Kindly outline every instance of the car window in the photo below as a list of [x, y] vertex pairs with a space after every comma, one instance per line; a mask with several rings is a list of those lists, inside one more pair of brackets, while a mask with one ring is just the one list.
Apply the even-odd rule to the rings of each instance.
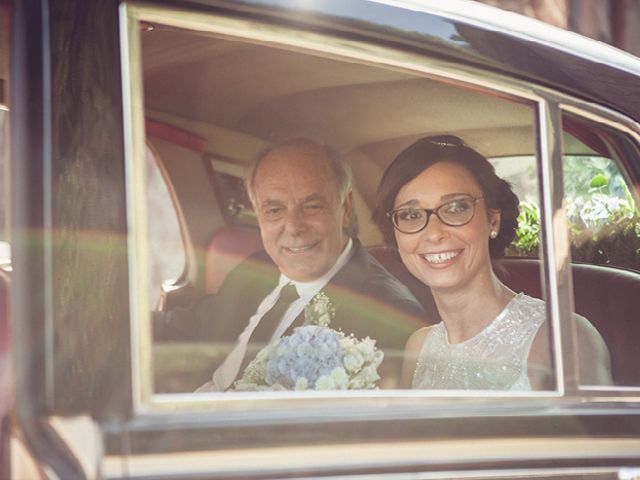
[[[248, 299], [259, 290], [264, 303], [276, 290], [267, 278], [278, 266], [262, 224], [257, 226], [245, 182], [251, 187], [253, 162], [270, 147], [295, 138], [333, 146], [353, 170], [353, 210], [359, 222], [358, 242], [412, 293], [430, 315], [412, 326], [414, 332], [441, 319], [433, 299], [415, 272], [386, 246], [380, 225], [371, 220], [379, 201], [378, 187], [384, 172], [399, 152], [423, 136], [453, 134], [491, 160], [499, 176], [511, 184], [518, 199], [516, 235], [506, 251], [506, 257], [493, 262], [496, 276], [514, 294], [539, 301], [540, 329], [527, 341], [525, 350], [543, 345], [540, 356], [526, 362], [526, 377], [541, 376], [539, 391], [557, 393], [575, 369], [582, 385], [637, 385], [639, 376], [631, 365], [633, 348], [623, 344], [624, 329], [606, 322], [609, 297], [590, 293], [588, 286], [599, 285], [591, 275], [608, 275], [608, 269], [637, 270], [637, 250], [629, 240], [637, 230], [637, 211], [632, 173], [612, 138], [616, 136], [589, 126], [602, 138], [595, 144], [575, 126], [581, 122], [564, 115], [562, 135], [563, 204], [556, 210], [543, 187], [548, 181], [541, 166], [549, 155], [538, 142], [545, 125], [538, 124], [538, 109], [545, 102], [525, 84], [503, 84], [499, 76], [477, 83], [474, 75], [462, 74], [451, 65], [435, 67], [423, 56], [397, 57], [393, 50], [376, 53], [376, 63], [341, 39], [339, 48], [329, 48], [330, 37], [300, 41], [291, 32], [266, 26], [257, 34], [243, 21], [223, 29], [206, 19], [191, 31], [188, 16], [178, 21], [136, 6], [132, 17], [131, 69], [134, 104], [132, 122], [157, 121], [200, 139], [200, 147], [189, 155], [161, 147], [168, 182], [175, 188], [174, 207], [181, 213], [184, 243], [194, 252], [194, 261], [184, 261], [183, 283], [175, 285], [176, 300], [163, 310], [151, 312], [153, 305], [139, 305], [134, 320], [141, 327], [140, 370], [143, 398], [152, 403], [170, 393], [192, 393], [211, 383], [217, 371], [235, 351], [241, 332], [255, 314], [260, 318], [261, 302]], [[366, 395], [382, 395], [407, 387], [397, 370], [389, 369]], [[567, 229], [571, 254], [568, 273], [562, 263], [568, 256], [553, 249], [561, 247], [557, 241], [547, 244], [558, 229]], [[218, 303], [234, 280], [233, 303], [247, 308], [239, 320]], [[462, 395], [511, 395], [509, 388], [460, 388]], [[360, 309], [383, 324], [386, 320], [378, 302], [364, 302]], [[398, 346], [385, 351], [385, 358], [406, 364], [407, 350]], [[261, 394], [251, 380], [238, 398], [251, 402]], [[589, 345], [601, 353], [593, 376], [586, 374], [593, 365], [584, 353]], [[446, 389], [412, 388], [411, 395], [451, 395]], [[270, 266], [256, 263], [245, 283], [236, 281], [243, 267], [258, 259]], [[564, 274], [573, 279], [573, 291], [557, 287]], [[211, 396], [194, 395], [190, 401], [224, 400], [216, 393]], [[134, 129], [134, 144], [144, 144], [142, 129]], [[143, 240], [135, 254], [140, 262], [147, 254]], [[314, 390], [304, 383], [287, 385], [289, 389]], [[143, 174], [132, 179], [133, 186], [149, 182]], [[218, 323], [225, 326], [212, 336], [210, 329]], [[137, 214], [151, 218], [153, 213], [137, 208]], [[136, 278], [136, 288], [145, 288], [145, 279]], [[573, 365], [572, 349], [578, 350], [579, 362]], [[621, 245], [633, 252], [622, 259]], [[324, 384], [335, 391], [336, 378]], [[139, 18], [147, 22], [144, 29], [137, 28]], [[560, 324], [575, 322], [575, 331]], [[548, 306], [568, 305], [567, 311]], [[387, 336], [375, 338], [380, 346]], [[623, 236], [614, 241], [612, 232]], [[625, 292], [621, 299], [634, 298]]]
[[[572, 265], [574, 301], [578, 329], [582, 328], [583, 342], [578, 342], [582, 374], [581, 383], [587, 385], [605, 385], [610, 382], [622, 386], [640, 385], [640, 370], [636, 367], [638, 330], [635, 322], [630, 321], [631, 304], [640, 287], [640, 239], [637, 185], [631, 181], [632, 175], [627, 166], [632, 164], [637, 152], [630, 140], [620, 133], [566, 112], [563, 117], [563, 151], [562, 162], [564, 195]], [[532, 155], [517, 158], [497, 158], [492, 160], [497, 170], [513, 184], [521, 200], [516, 236], [507, 253], [517, 257], [538, 257], [541, 251], [542, 237], [540, 204], [534, 192], [536, 184], [535, 159]], [[588, 360], [599, 353], [610, 359], [611, 379], [603, 378], [588, 365]], [[514, 170], [511, 165], [520, 165], [520, 169]]]
[[154, 305], [158, 302], [163, 284], [170, 286], [176, 283], [184, 271], [186, 263], [186, 255], [176, 208], [173, 202], [171, 194], [162, 171], [157, 151], [148, 143], [145, 153], [146, 177], [148, 181], [146, 190], [147, 196], [149, 260], [149, 304]]
[[[580, 384], [597, 385], [604, 383], [588, 364], [588, 359], [598, 354], [610, 357], [613, 384], [621, 386], [640, 386], [640, 368], [635, 360], [640, 352], [638, 339], [640, 331], [633, 312], [635, 299], [640, 289], [640, 213], [638, 209], [638, 185], [630, 180], [634, 177], [628, 167], [638, 160], [638, 149], [627, 135], [608, 126], [565, 112], [562, 119], [565, 136], [563, 171], [569, 237], [571, 242], [571, 258], [576, 264], [573, 270], [573, 284], [576, 312], [587, 318], [602, 336], [604, 344], [592, 338], [589, 330], [583, 331], [584, 340], [578, 344]], [[573, 153], [579, 149], [592, 151], [581, 154]]]
[[638, 251], [640, 247], [638, 232], [636, 228], [639, 218], [637, 206], [630, 189], [615, 160], [600, 156], [580, 156], [564, 155], [564, 169], [565, 185], [568, 207], [567, 213], [574, 251], [572, 257], [576, 261], [627, 268], [640, 271]]
[[[207, 35], [172, 25], [168, 18], [143, 31], [135, 30], [140, 37], [142, 63], [131, 67], [143, 80], [145, 121], [160, 122], [202, 138], [204, 156], [198, 160], [167, 150], [163, 156], [191, 242], [198, 258], [204, 258], [204, 275], [185, 273], [192, 291], [198, 292], [195, 311], [189, 302], [152, 314], [155, 341], [143, 363], [152, 369], [141, 372], [155, 394], [190, 393], [211, 382], [215, 372], [235, 350], [238, 335], [261, 304], [250, 297], [255, 290], [265, 297], [273, 287], [264, 287], [259, 265], [231, 302], [247, 304], [242, 318], [223, 318], [232, 310], [216, 303], [225, 293], [246, 261], [263, 248], [264, 233], [256, 226], [242, 182], [250, 175], [253, 162], [266, 148], [290, 139], [303, 139], [330, 145], [341, 154], [353, 171], [353, 206], [359, 225], [358, 242], [424, 304], [425, 311], [435, 312], [432, 298], [424, 296], [425, 288], [384, 245], [382, 231], [371, 219], [378, 200], [377, 188], [384, 171], [398, 153], [422, 136], [452, 133], [488, 157], [500, 158], [499, 175], [529, 174], [534, 179], [527, 188], [516, 190], [522, 201], [540, 204], [536, 160], [536, 123], [535, 102], [522, 95], [438, 77], [417, 57], [413, 68], [373, 64], [347, 50], [341, 54], [291, 46], [292, 38], [273, 37], [269, 42], [246, 38], [246, 29], [231, 35], [219, 35], [213, 22]], [[556, 390], [554, 353], [550, 348], [553, 328], [547, 318], [541, 279], [542, 262], [527, 264], [524, 272], [512, 273], [509, 263], [497, 269], [497, 274], [520, 294], [540, 300], [540, 320], [550, 325], [537, 341], [545, 346], [545, 357], [535, 367], [544, 392]], [[409, 327], [397, 324], [376, 339], [378, 347], [407, 327], [407, 336], [393, 348], [384, 347], [385, 363], [377, 364], [381, 379], [363, 380], [359, 388], [379, 387], [368, 391], [370, 396], [401, 387], [400, 370], [405, 357], [404, 344], [411, 333], [436, 321], [437, 312], [431, 318], [426, 315]], [[389, 323], [384, 302], [366, 302], [352, 300], [371, 322]], [[492, 389], [470, 383], [471, 394], [510, 395], [497, 368]], [[204, 336], [196, 325], [204, 311], [205, 322], [220, 322], [219, 336]], [[375, 367], [374, 354], [362, 344], [358, 362]], [[254, 396], [256, 383], [250, 379], [235, 386]], [[339, 389], [341, 379], [329, 378], [318, 388]], [[313, 385], [295, 383], [295, 388], [313, 390]], [[139, 322], [147, 322], [148, 312], [140, 312]], [[201, 184], [203, 164], [209, 181]], [[200, 270], [200, 261], [186, 268]], [[208, 202], [192, 200], [210, 195]], [[207, 301], [217, 306], [207, 311]], [[185, 308], [189, 314], [180, 318]], [[434, 394], [424, 389], [420, 394]]]

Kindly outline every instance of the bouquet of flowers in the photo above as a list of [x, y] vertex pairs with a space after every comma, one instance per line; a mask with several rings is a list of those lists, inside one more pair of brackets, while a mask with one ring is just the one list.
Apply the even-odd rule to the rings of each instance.
[[246, 368], [241, 378], [234, 383], [233, 390], [240, 391], [367, 389], [375, 388], [377, 382], [380, 378], [376, 370], [383, 359], [383, 352], [377, 349], [374, 340], [368, 337], [361, 340], [330, 328], [329, 325], [334, 315], [334, 310], [327, 296], [321, 291], [305, 309], [305, 325], [295, 328], [292, 335], [284, 337], [260, 350], [255, 358]]

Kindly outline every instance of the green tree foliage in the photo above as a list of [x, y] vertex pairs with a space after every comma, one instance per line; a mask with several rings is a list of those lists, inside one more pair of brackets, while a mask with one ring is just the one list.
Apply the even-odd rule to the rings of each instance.
[[519, 206], [518, 227], [515, 237], [510, 247], [508, 248], [507, 255], [518, 256], [525, 256], [534, 257], [538, 255], [538, 251], [540, 240], [540, 212], [537, 204], [533, 202], [526, 202], [522, 201]]
[[[640, 213], [624, 180], [617, 171], [611, 171], [611, 165], [616, 166], [609, 159], [591, 159], [586, 164], [593, 168], [585, 168], [585, 162], [566, 162], [565, 178], [567, 205], [567, 213], [573, 261], [622, 267], [640, 271]], [[521, 202], [515, 239], [507, 251], [507, 255], [524, 256], [537, 256], [540, 242], [540, 214], [538, 206], [532, 202]], [[601, 169], [595, 172], [596, 167]]]

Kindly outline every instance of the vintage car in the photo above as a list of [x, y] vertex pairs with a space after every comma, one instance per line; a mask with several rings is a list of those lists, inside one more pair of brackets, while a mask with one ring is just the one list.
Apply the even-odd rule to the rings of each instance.
[[[7, 214], [13, 258], [0, 266], [0, 364], [1, 478], [314, 478], [318, 479], [537, 478], [640, 479], [640, 60], [604, 44], [468, 0], [174, 0], [170, 1], [4, 0], [0, 2], [0, 146], [4, 191], [12, 193]], [[289, 138], [308, 138], [340, 151], [354, 172], [354, 199], [363, 246], [422, 299], [424, 288], [384, 246], [380, 231], [370, 219], [381, 175], [397, 153], [420, 136], [453, 133], [486, 156], [513, 185], [521, 201], [518, 233], [500, 267], [510, 288], [546, 300], [553, 358], [553, 386], [535, 391], [399, 389], [192, 393], [211, 376], [212, 365], [232, 347], [227, 343], [198, 337], [187, 323], [160, 329], [151, 315], [215, 293], [232, 267], [263, 246], [243, 180], [260, 151]], [[589, 319], [604, 339], [611, 357], [612, 383], [593, 385], [581, 365], [593, 352], [578, 349], [574, 311]]]

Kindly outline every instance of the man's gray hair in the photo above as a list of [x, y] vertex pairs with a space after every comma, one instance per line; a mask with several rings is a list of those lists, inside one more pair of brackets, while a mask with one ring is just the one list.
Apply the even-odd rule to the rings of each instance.
[[[335, 176], [339, 194], [340, 202], [344, 202], [348, 194], [352, 189], [352, 171], [350, 167], [336, 150], [330, 147], [305, 138], [296, 138], [279, 143], [269, 147], [260, 152], [248, 173], [245, 183], [250, 200], [255, 206], [255, 179], [258, 168], [264, 159], [275, 150], [286, 147], [299, 147], [311, 150], [321, 154], [326, 158]], [[351, 237], [357, 236], [358, 230], [358, 223], [354, 210], [349, 224], [345, 232]]]

